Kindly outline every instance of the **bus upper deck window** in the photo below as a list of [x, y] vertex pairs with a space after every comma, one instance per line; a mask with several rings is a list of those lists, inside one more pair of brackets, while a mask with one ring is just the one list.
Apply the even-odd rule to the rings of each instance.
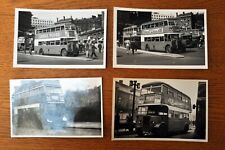
[[55, 30], [55, 28], [51, 28], [51, 32], [54, 32]]

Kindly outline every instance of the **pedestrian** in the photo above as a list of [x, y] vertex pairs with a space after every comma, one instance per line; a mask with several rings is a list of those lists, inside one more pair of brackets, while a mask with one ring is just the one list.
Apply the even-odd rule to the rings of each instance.
[[33, 46], [29, 45], [29, 52], [31, 56], [32, 54], [32, 47]]
[[86, 57], [89, 57], [89, 41], [86, 41], [85, 46]]
[[100, 42], [98, 45], [99, 53], [101, 53], [102, 48], [102, 44]]
[[127, 52], [125, 53], [129, 54], [130, 46], [130, 41], [127, 41], [125, 47], [126, 45]]
[[92, 59], [93, 55], [97, 58], [97, 56], [95, 52], [96, 48], [97, 49], [95, 45], [94, 40], [91, 45], [91, 50], [92, 54], [91, 52], [91, 57]]

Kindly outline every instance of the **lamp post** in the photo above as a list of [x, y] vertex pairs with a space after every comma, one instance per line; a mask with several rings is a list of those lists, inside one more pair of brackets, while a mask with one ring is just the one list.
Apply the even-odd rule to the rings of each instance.
[[132, 117], [132, 122], [133, 124], [134, 116], [134, 111], [135, 101], [136, 93], [136, 89], [139, 89], [140, 87], [140, 83], [136, 83], [138, 82], [135, 80], [133, 81], [132, 79], [130, 82], [130, 85], [128, 86], [133, 87], [133, 97], [132, 110], [132, 114], [131, 119]]

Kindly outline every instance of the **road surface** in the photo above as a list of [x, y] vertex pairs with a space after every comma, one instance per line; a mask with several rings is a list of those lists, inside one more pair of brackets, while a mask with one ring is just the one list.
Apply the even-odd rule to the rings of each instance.
[[179, 54], [170, 54], [162, 52], [148, 52], [141, 50], [137, 50], [134, 55], [131, 53], [131, 49], [129, 54], [126, 53], [126, 49], [123, 47], [117, 47], [117, 64], [120, 65], [205, 65], [205, 49], [203, 48], [187, 48], [187, 51], [183, 53]]

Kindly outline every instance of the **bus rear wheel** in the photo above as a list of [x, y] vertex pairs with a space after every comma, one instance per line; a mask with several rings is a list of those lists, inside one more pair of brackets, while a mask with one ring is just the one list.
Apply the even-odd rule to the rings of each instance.
[[169, 45], [168, 44], [165, 48], [166, 53], [171, 53], [172, 51], [171, 50], [171, 46]]
[[66, 49], [62, 49], [61, 52], [61, 56], [67, 56], [67, 52]]
[[44, 55], [44, 52], [42, 48], [39, 50], [39, 55]]

